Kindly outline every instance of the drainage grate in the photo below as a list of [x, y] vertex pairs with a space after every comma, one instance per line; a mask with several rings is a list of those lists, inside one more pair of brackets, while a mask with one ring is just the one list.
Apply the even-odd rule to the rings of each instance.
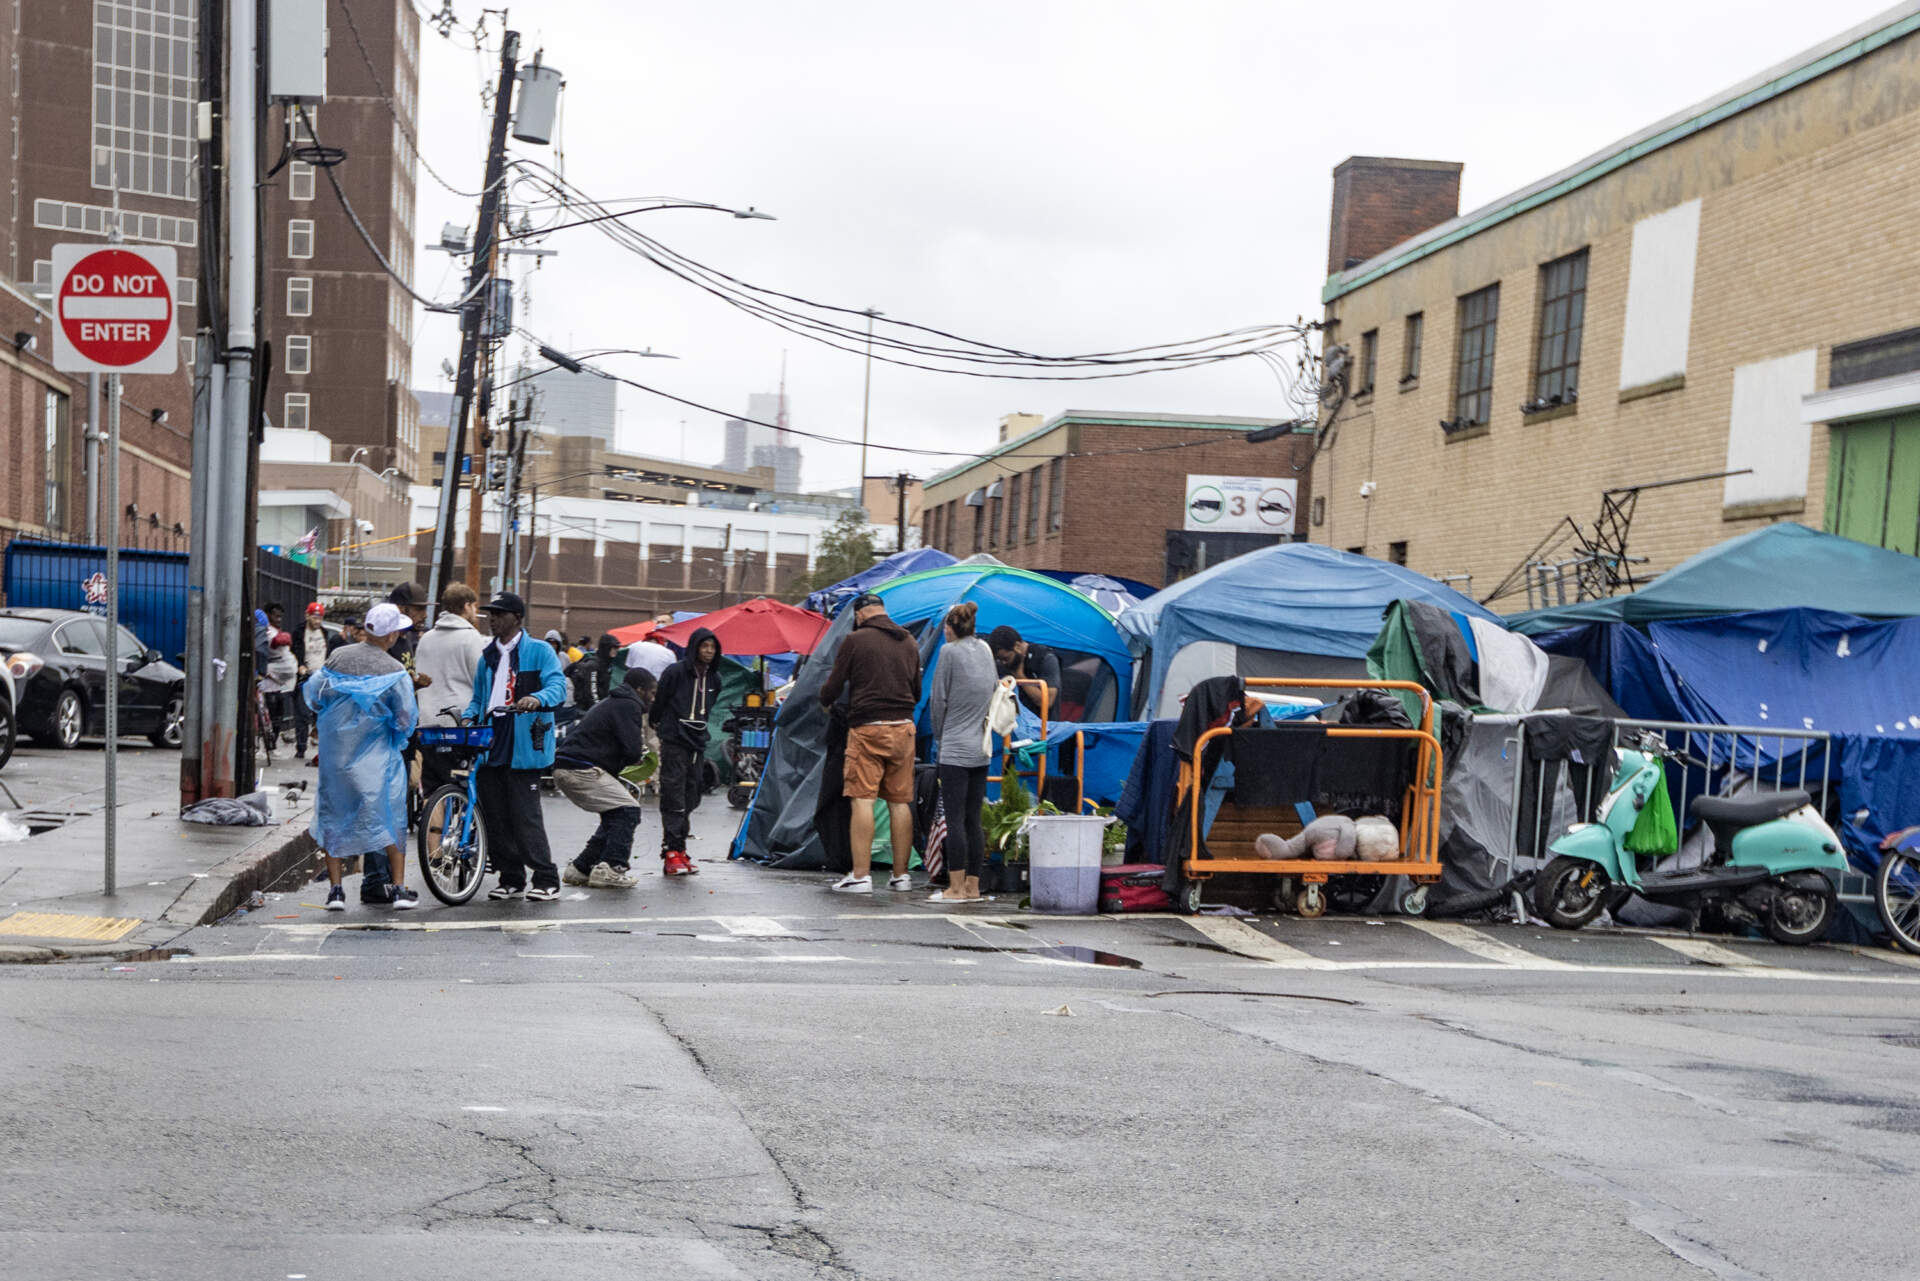
[[59, 828], [70, 822], [90, 816], [91, 811], [44, 809], [20, 809], [11, 816], [27, 827], [30, 835], [36, 835]]

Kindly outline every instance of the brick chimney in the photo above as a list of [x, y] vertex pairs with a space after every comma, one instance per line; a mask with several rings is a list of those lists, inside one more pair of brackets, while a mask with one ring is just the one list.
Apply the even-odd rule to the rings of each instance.
[[1459, 185], [1463, 164], [1452, 162], [1357, 156], [1349, 158], [1334, 169], [1328, 267], [1330, 275], [1355, 265], [1458, 215]]

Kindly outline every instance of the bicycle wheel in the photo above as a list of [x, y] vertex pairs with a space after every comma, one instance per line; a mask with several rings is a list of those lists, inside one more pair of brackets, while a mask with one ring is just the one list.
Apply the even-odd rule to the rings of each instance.
[[435, 791], [423, 808], [416, 837], [421, 875], [433, 896], [451, 907], [466, 904], [476, 895], [483, 881], [487, 864], [485, 828], [477, 813], [469, 814], [469, 798], [465, 786], [449, 784]]
[[1882, 853], [1880, 867], [1875, 880], [1875, 899], [1880, 917], [1899, 949], [1920, 955], [1920, 857], [1908, 851], [1890, 850]]

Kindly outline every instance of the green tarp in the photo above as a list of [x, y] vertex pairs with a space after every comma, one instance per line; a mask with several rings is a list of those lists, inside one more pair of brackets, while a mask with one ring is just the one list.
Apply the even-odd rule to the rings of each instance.
[[1525, 612], [1506, 619], [1510, 629], [1531, 636], [1587, 622], [1644, 623], [1793, 607], [1816, 608], [1871, 618], [1920, 617], [1920, 558], [1789, 523], [1780, 523], [1731, 539], [1692, 556], [1633, 594]]

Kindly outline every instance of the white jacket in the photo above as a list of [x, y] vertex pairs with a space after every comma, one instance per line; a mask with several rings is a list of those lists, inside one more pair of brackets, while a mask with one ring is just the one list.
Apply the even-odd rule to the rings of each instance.
[[418, 691], [419, 719], [422, 725], [456, 725], [472, 698], [475, 675], [487, 641], [468, 621], [458, 615], [442, 611], [433, 625], [417, 642], [414, 659], [414, 672], [429, 677], [432, 684]]

